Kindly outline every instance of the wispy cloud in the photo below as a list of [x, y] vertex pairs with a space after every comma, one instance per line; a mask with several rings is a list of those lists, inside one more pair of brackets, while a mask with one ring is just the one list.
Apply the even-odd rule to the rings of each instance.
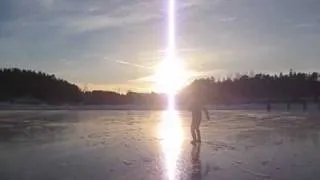
[[152, 70], [153, 68], [138, 64], [125, 61], [119, 60], [115, 60], [114, 62], [125, 65], [127, 65], [135, 67], [144, 69], [148, 70]]
[[296, 25], [294, 25], [298, 28], [311, 28], [316, 26], [320, 24], [318, 23], [301, 23]]
[[[180, 52], [195, 52], [200, 51], [203, 49], [199, 48], [178, 48], [177, 51]], [[164, 49], [162, 49], [157, 51], [162, 54], [163, 54], [167, 51]]]
[[225, 23], [229, 23], [238, 21], [239, 19], [236, 17], [223, 17], [225, 18], [221, 18], [220, 21]]
[[107, 14], [104, 15], [87, 17], [79, 19], [70, 20], [70, 22], [68, 22], [66, 26], [69, 28], [73, 29], [77, 32], [83, 32], [102, 29], [104, 28], [121, 27], [126, 27], [124, 26], [139, 24], [147, 22], [153, 20], [161, 18], [162, 17], [158, 14], [153, 14], [145, 15], [137, 13], [126, 16], [118, 17], [112, 17]]
[[[162, 16], [161, 8], [159, 8], [160, 3], [156, 0], [145, 1], [135, 0], [128, 2], [98, 0], [92, 1], [78, 0], [80, 1], [67, 0], [63, 1], [53, 0], [31, 0], [27, 1], [21, 0], [11, 0], [14, 2], [9, 2], [9, 0], [4, 0], [3, 5], [13, 7], [0, 7], [1, 12], [0, 23], [2, 19], [7, 20], [11, 20], [13, 19], [18, 21], [16, 25], [22, 24], [33, 26], [53, 25], [57, 27], [66, 28], [70, 32], [76, 32], [74, 33], [84, 32], [106, 28], [122, 27], [144, 23], [154, 20], [160, 19]], [[26, 8], [22, 8], [23, 4]]]
[[53, 5], [55, 0], [39, 0], [39, 3], [42, 3], [45, 8], [50, 9]]
[[[130, 25], [140, 24], [145, 23], [150, 21], [159, 20], [165, 17], [165, 11], [166, 13], [165, 6], [157, 0], [144, 1], [138, 0], [136, 1], [132, 1], [133, 3], [129, 3], [129, 5], [121, 4], [121, 6], [115, 8], [108, 12], [100, 13], [98, 15], [94, 15], [90, 14], [84, 17], [77, 19], [70, 19], [67, 23], [68, 28], [74, 28], [76, 31], [81, 32], [100, 29], [104, 28], [115, 27], [124, 27]], [[178, 2], [178, 6], [179, 10], [183, 10], [192, 7], [200, 5], [202, 2], [198, 0], [186, 0], [179, 3]], [[86, 9], [90, 12], [94, 12], [99, 10], [99, 8], [95, 7]]]

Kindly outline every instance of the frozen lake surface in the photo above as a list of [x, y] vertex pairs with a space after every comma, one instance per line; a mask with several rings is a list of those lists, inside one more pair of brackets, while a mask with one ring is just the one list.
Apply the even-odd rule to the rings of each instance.
[[320, 180], [320, 115], [316, 112], [266, 112], [262, 110], [217, 110], [209, 112], [212, 116], [210, 121], [203, 120], [201, 126], [203, 141], [201, 145], [194, 146], [190, 144], [189, 126], [191, 117], [189, 112], [150, 111], [35, 111], [0, 111], [0, 180], [79, 180], [134, 179], [158, 180], [163, 179], [176, 180], [185, 179], [204, 180], [208, 179], [223, 180], [231, 179], [248, 180], [262, 179], [283, 180]]

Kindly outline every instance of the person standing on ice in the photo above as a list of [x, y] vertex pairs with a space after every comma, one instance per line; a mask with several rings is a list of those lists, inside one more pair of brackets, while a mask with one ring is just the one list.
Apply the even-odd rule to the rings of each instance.
[[[190, 110], [192, 114], [192, 120], [190, 128], [191, 132], [192, 138], [191, 144], [195, 145], [198, 141], [199, 144], [200, 142], [201, 144], [200, 122], [201, 124], [202, 116], [202, 112], [203, 110], [205, 114], [207, 119], [209, 120], [210, 119], [208, 111], [203, 106], [203, 102], [199, 96], [194, 93], [193, 94], [190, 104]], [[199, 95], [199, 92], [198, 93]]]

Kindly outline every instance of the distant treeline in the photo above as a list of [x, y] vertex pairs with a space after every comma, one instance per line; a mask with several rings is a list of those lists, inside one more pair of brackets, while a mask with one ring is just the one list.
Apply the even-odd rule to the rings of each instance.
[[249, 76], [247, 75], [240, 75], [234, 79], [228, 78], [221, 80], [217, 80], [213, 77], [209, 78], [199, 79], [195, 81], [183, 90], [181, 94], [181, 98], [188, 98], [191, 92], [204, 96], [208, 103], [249, 102], [267, 101], [280, 102], [290, 102], [313, 101], [317, 102], [320, 95], [320, 88], [319, 73], [316, 72], [312, 73], [298, 73], [291, 70], [287, 75], [282, 73], [273, 75], [265, 74], [257, 74]]
[[61, 79], [57, 79], [54, 75], [49, 75], [41, 72], [37, 72], [28, 70], [23, 70], [15, 68], [10, 69], [0, 69], [0, 101], [8, 101], [12, 102], [17, 101], [33, 103], [44, 102], [55, 104], [56, 103], [76, 103], [80, 102], [82, 97], [82, 93], [77, 86], [66, 81]]
[[[270, 75], [266, 74], [246, 75], [240, 75], [235, 78], [228, 78], [221, 80], [217, 80], [213, 77], [200, 79], [194, 81], [180, 92], [178, 98], [180, 102], [184, 104], [192, 97], [203, 97], [209, 104], [220, 103], [271, 101], [292, 102], [297, 101], [308, 100], [317, 102], [320, 95], [320, 87], [319, 74], [315, 72], [313, 73], [298, 73], [291, 71], [287, 74]], [[56, 78], [54, 75], [50, 75], [40, 72], [13, 68], [9, 69], [0, 69], [0, 101], [4, 102], [19, 103], [26, 103], [65, 104], [103, 104], [116, 105], [133, 104], [153, 106], [163, 106], [167, 100], [163, 94], [149, 93], [142, 93], [130, 92], [123, 94], [107, 91], [89, 91], [87, 92], [81, 91], [79, 87], [64, 80]]]
[[84, 104], [95, 105], [104, 105], [102, 104], [109, 105], [124, 105], [128, 104], [143, 105], [148, 105], [151, 109], [158, 108], [159, 108], [166, 104], [166, 97], [164, 94], [150, 93], [142, 93], [130, 92], [130, 91], [125, 94], [115, 93], [117, 92], [103, 91], [92, 91], [88, 92], [84, 92], [83, 95], [84, 95], [83, 102]]
[[89, 91], [87, 92], [81, 91], [79, 87], [64, 80], [56, 78], [54, 75], [49, 75], [42, 72], [37, 72], [29, 70], [23, 70], [16, 68], [11, 68], [7, 69], [0, 69], [0, 102], [6, 102], [24, 104], [91, 104], [89, 105], [98, 104], [100, 105], [105, 104], [113, 105], [136, 104], [142, 104], [159, 105], [164, 104], [165, 98], [163, 94], [149, 93], [142, 93], [128, 92], [127, 94], [123, 94], [107, 91]]

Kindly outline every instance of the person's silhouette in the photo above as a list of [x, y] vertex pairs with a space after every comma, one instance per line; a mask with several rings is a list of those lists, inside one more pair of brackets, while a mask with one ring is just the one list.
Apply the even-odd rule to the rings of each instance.
[[202, 117], [202, 111], [204, 111], [207, 119], [209, 120], [209, 114], [207, 110], [202, 106], [202, 101], [198, 97], [197, 100], [195, 96], [193, 96], [190, 108], [192, 115], [192, 120], [190, 130], [191, 130], [191, 134], [193, 139], [191, 142], [191, 144], [195, 145], [197, 141], [198, 142], [201, 143], [200, 125]]
[[192, 167], [191, 180], [201, 180], [202, 178], [201, 166], [200, 153], [201, 149], [200, 148], [201, 145], [199, 144], [195, 144], [197, 145], [193, 146], [191, 153], [191, 163]]

